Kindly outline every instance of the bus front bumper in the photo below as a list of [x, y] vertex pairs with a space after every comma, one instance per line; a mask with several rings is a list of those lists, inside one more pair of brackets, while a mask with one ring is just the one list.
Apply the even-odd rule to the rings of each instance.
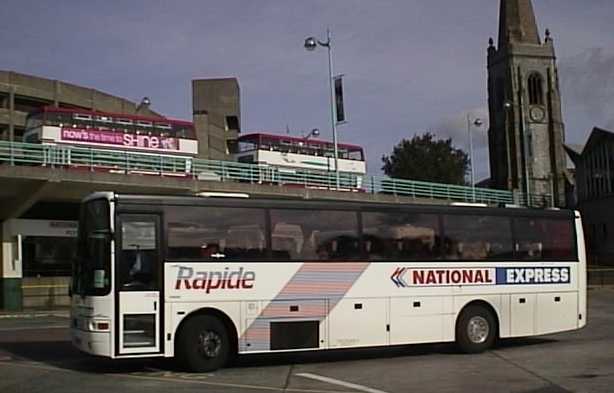
[[109, 332], [95, 332], [85, 331], [75, 328], [71, 328], [71, 341], [74, 347], [83, 352], [94, 355], [99, 356], [111, 357], [111, 336]]

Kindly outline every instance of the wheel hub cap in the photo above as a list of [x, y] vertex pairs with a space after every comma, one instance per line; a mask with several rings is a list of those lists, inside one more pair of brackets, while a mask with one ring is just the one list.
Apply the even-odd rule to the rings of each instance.
[[205, 357], [209, 358], [213, 358], [219, 355], [222, 345], [222, 341], [220, 336], [215, 332], [211, 331], [207, 331], [200, 334], [199, 339], [199, 347], [200, 351]]
[[467, 328], [468, 337], [471, 342], [476, 344], [480, 344], [485, 342], [488, 338], [490, 329], [488, 321], [484, 318], [480, 316], [473, 316], [469, 321]]

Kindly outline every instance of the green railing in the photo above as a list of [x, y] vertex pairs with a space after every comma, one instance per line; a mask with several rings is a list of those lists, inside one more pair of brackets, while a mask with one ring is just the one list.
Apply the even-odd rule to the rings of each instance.
[[[245, 182], [255, 184], [268, 184], [284, 186], [295, 186], [335, 190], [336, 184], [335, 172], [303, 170], [294, 170], [233, 162], [173, 157], [163, 155], [116, 151], [55, 145], [45, 145], [0, 141], [0, 165], [41, 166], [53, 168], [80, 169], [128, 174], [137, 173], [166, 176], [194, 177], [203, 180], [226, 182]], [[532, 201], [532, 206], [547, 206], [550, 199], [546, 196], [527, 196], [507, 191], [397, 179], [381, 176], [364, 176], [348, 173], [340, 173], [339, 191], [347, 191], [385, 194], [443, 200], [454, 202], [471, 202], [493, 204], [507, 204], [526, 205], [527, 199]]]

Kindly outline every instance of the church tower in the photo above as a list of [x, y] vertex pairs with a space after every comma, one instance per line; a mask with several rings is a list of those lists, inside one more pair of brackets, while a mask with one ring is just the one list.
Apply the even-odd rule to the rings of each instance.
[[524, 194], [529, 193], [533, 195], [552, 195], [555, 206], [565, 206], [566, 162], [564, 147], [564, 125], [562, 121], [560, 92], [553, 40], [549, 31], [545, 31], [545, 40], [541, 41], [531, 0], [501, 0], [500, 7], [499, 33], [497, 47], [491, 37], [488, 50], [488, 83], [490, 127], [488, 135], [492, 186], [500, 189], [515, 190]]

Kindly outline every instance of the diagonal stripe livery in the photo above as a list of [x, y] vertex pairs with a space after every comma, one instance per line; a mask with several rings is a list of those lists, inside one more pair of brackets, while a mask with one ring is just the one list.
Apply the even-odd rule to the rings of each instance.
[[368, 267], [370, 263], [360, 262], [345, 262], [327, 263], [305, 262], [271, 302], [262, 310], [260, 314], [246, 329], [240, 340], [240, 351], [270, 351], [270, 323], [272, 319], [285, 317], [290, 301], [298, 302], [300, 306], [296, 313], [292, 313], [292, 317], [307, 318], [321, 322], [325, 319]]

